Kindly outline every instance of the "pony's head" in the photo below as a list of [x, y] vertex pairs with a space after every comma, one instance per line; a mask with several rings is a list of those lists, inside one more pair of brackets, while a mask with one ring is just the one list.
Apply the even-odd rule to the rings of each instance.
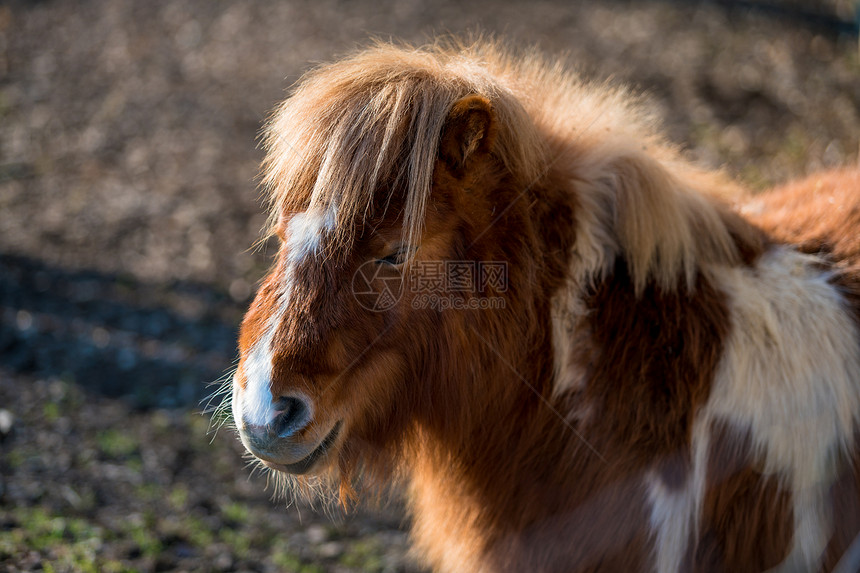
[[[543, 145], [527, 115], [509, 88], [472, 63], [441, 51], [409, 51], [383, 46], [308, 74], [274, 115], [267, 129], [263, 179], [272, 203], [271, 231], [280, 240], [277, 258], [240, 327], [240, 362], [233, 380], [232, 413], [245, 447], [268, 467], [291, 474], [317, 474], [334, 467], [347, 477], [360, 462], [371, 466], [419, 423], [456, 426], [464, 415], [464, 393], [487, 391], [477, 373], [492, 352], [506, 351], [506, 339], [524, 336], [500, 323], [528, 325], [534, 310], [530, 292], [541, 287], [536, 278], [537, 233], [531, 228], [529, 187], [543, 170]], [[463, 374], [471, 373], [474, 385], [462, 385]], [[485, 342], [478, 341], [474, 331], [478, 324]], [[447, 283], [458, 272], [460, 283]]]

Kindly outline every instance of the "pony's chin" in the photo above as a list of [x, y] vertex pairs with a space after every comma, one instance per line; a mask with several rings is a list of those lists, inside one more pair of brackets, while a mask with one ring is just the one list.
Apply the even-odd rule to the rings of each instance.
[[342, 428], [342, 421], [337, 421], [326, 436], [314, 450], [304, 458], [296, 462], [285, 464], [275, 462], [261, 459], [262, 463], [267, 467], [274, 470], [295, 475], [301, 475], [309, 473], [313, 470], [324, 466], [323, 462], [330, 458], [330, 454], [334, 449]]

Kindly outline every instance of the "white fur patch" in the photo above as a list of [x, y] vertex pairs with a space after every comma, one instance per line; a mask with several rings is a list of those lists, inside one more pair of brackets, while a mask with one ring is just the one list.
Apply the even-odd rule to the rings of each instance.
[[322, 213], [309, 211], [293, 215], [287, 226], [287, 263], [278, 307], [269, 319], [265, 332], [249, 351], [241, 366], [247, 384], [243, 391], [234, 380], [233, 405], [233, 415], [237, 423], [261, 426], [268, 424], [276, 414], [271, 389], [273, 361], [272, 341], [287, 311], [292, 281], [290, 277], [296, 265], [309, 256], [316, 254], [319, 250], [323, 234], [334, 229], [336, 218], [335, 210], [331, 208]]
[[651, 505], [651, 525], [656, 533], [655, 544], [655, 572], [679, 572], [683, 557], [694, 530], [694, 520], [697, 497], [693, 480], [689, 481], [682, 490], [675, 492], [668, 490], [658, 475], [651, 475], [647, 480], [648, 494]]
[[818, 268], [819, 259], [780, 247], [765, 254], [755, 268], [714, 268], [711, 276], [718, 287], [729, 296], [732, 327], [708, 402], [696, 419], [693, 430], [691, 478], [680, 491], [669, 491], [655, 474], [646, 481], [651, 507], [651, 523], [655, 531], [655, 572], [678, 571], [690, 538], [698, 538], [713, 422], [722, 420], [741, 432], [750, 431], [755, 453], [766, 475], [776, 475], [793, 496], [794, 546], [786, 559], [775, 571], [816, 571], [833, 528], [826, 495], [834, 478], [832, 463], [838, 451], [850, 449], [860, 410], [860, 365], [857, 329], [836, 289], [827, 282], [828, 276]]
[[832, 528], [826, 508], [827, 491], [833, 480], [833, 461], [837, 453], [853, 447], [853, 433], [860, 410], [860, 358], [858, 354], [858, 331], [836, 289], [828, 281], [828, 275], [819, 268], [820, 259], [784, 248], [769, 250], [754, 268], [718, 268], [712, 276], [717, 285], [728, 295], [733, 325], [711, 394], [702, 416], [703, 421], [724, 420], [740, 431], [749, 430], [757, 456], [766, 474], [777, 475], [794, 494], [795, 544], [782, 570], [816, 570]]
[[270, 317], [266, 330], [260, 338], [251, 348], [241, 366], [247, 384], [243, 391], [234, 380], [233, 405], [233, 417], [240, 426], [245, 425], [264, 426], [270, 422], [276, 414], [271, 388], [273, 361], [272, 342], [285, 313], [287, 306], [287, 295], [282, 295], [282, 299], [276, 312]]
[[295, 214], [290, 220], [287, 227], [287, 246], [289, 261], [291, 266], [314, 254], [319, 252], [322, 236], [326, 232], [332, 231], [336, 223], [336, 214], [332, 207], [323, 212], [315, 212], [309, 211]]
[[691, 473], [683, 488], [677, 491], [670, 491], [657, 475], [650, 475], [646, 482], [648, 494], [651, 505], [651, 524], [655, 532], [655, 573], [673, 573], [679, 571], [690, 540], [699, 538], [699, 527], [698, 518], [701, 512], [705, 487], [710, 439], [708, 420], [704, 417], [699, 417], [694, 424], [692, 439]]

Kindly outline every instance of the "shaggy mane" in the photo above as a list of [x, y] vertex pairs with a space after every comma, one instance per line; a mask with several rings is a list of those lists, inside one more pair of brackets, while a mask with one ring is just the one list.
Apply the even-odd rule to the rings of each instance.
[[603, 275], [616, 254], [625, 254], [639, 292], [650, 278], [667, 288], [674, 288], [681, 272], [690, 287], [697, 268], [706, 263], [736, 263], [740, 257], [732, 233], [748, 233], [741, 224], [731, 230], [732, 215], [701, 196], [737, 196], [735, 188], [721, 175], [695, 169], [656, 133], [654, 119], [623, 89], [586, 82], [533, 52], [517, 58], [493, 43], [482, 41], [467, 45], [453, 41], [419, 48], [382, 43], [346, 59], [308, 72], [272, 116], [264, 132], [265, 159], [261, 179], [272, 209], [268, 232], [272, 234], [286, 214], [306, 210], [335, 213], [334, 238], [329, 247], [333, 252], [350, 243], [358, 225], [372, 215], [373, 204], [387, 206], [393, 193], [403, 193], [403, 239], [406, 244], [418, 245], [444, 121], [455, 101], [474, 93], [491, 101], [499, 133], [493, 151], [522, 191], [535, 193], [544, 177], [554, 170], [576, 184], [587, 220], [580, 221], [575, 273], [586, 279]]
[[[527, 186], [538, 177], [546, 159], [543, 146], [514, 89], [481, 63], [483, 58], [473, 51], [459, 51], [436, 46], [421, 50], [379, 43], [374, 49], [306, 74], [292, 94], [274, 114], [264, 132], [264, 145], [267, 152], [261, 177], [273, 209], [269, 233], [277, 226], [280, 215], [297, 211], [334, 209], [338, 238], [330, 246], [337, 250], [352, 238], [349, 233], [368, 216], [375, 194], [400, 192], [405, 194], [404, 240], [416, 245], [420, 236], [442, 129], [452, 104], [468, 94], [480, 94], [492, 101], [497, 118], [502, 127], [495, 152], [522, 186]], [[499, 54], [488, 54], [496, 65], [504, 63]]]

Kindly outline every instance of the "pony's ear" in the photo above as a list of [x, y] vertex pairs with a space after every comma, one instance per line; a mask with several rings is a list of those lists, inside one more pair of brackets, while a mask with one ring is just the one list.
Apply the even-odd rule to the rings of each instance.
[[495, 121], [493, 108], [489, 100], [483, 96], [475, 95], [469, 95], [455, 102], [448, 114], [442, 132], [439, 148], [439, 157], [455, 175], [462, 175], [469, 159], [491, 151], [495, 134]]

